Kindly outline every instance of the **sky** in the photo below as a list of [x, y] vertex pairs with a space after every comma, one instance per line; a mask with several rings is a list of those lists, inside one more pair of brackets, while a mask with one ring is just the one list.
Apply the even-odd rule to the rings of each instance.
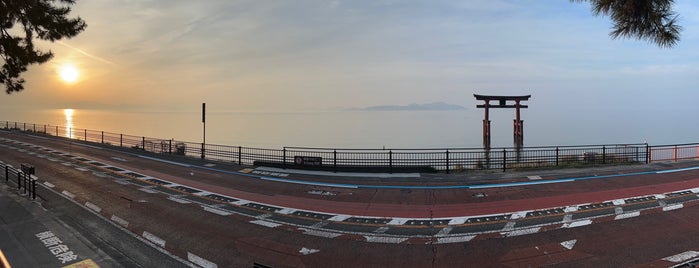
[[[573, 3], [567, 0], [541, 0], [400, 1], [388, 0], [366, 1], [248, 1], [228, 0], [214, 1], [154, 0], [79, 0], [73, 7], [72, 16], [81, 16], [88, 24], [87, 30], [74, 38], [53, 43], [41, 42], [39, 48], [54, 51], [55, 56], [49, 63], [31, 66], [24, 76], [27, 81], [23, 92], [0, 96], [0, 106], [15, 111], [26, 109], [107, 109], [121, 111], [198, 111], [204, 101], [210, 109], [221, 111], [308, 111], [342, 109], [383, 105], [442, 102], [475, 108], [474, 94], [532, 95], [531, 104], [541, 116], [564, 117], [584, 112], [596, 117], [626, 111], [630, 117], [638, 111], [657, 113], [695, 112], [699, 81], [699, 1], [678, 0], [675, 7], [683, 29], [680, 43], [672, 49], [660, 48], [643, 40], [609, 38], [611, 21], [605, 16], [592, 16], [588, 3]], [[70, 83], [60, 80], [59, 71], [66, 64], [73, 65], [79, 73], [76, 81]]]

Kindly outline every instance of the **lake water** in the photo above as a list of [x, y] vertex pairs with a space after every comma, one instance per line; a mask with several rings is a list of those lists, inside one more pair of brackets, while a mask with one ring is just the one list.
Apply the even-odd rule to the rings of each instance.
[[[477, 148], [482, 146], [482, 111], [474, 109], [449, 111], [339, 111], [277, 112], [207, 112], [206, 133], [206, 143], [265, 148], [280, 148], [286, 146], [340, 148]], [[632, 117], [622, 120], [613, 117], [593, 118], [577, 117], [572, 119], [568, 117], [523, 112], [525, 136], [525, 146], [630, 143], [670, 144], [674, 143], [699, 142], [699, 126], [679, 119], [669, 120], [659, 117]], [[64, 109], [16, 112], [3, 111], [0, 120], [53, 125], [157, 138], [201, 142], [203, 134], [203, 126], [200, 112], [123, 112], [103, 110], [73, 110], [69, 117]], [[492, 147], [512, 146], [512, 112], [497, 112], [492, 114]]]

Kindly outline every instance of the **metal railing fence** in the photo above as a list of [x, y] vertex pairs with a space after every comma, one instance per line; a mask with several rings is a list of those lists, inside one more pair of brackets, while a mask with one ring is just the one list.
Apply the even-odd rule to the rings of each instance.
[[[699, 159], [699, 143], [687, 144], [651, 146], [645, 143], [565, 146], [555, 146], [512, 148], [492, 148], [488, 150], [481, 148], [392, 149], [353, 149], [286, 147], [279, 149], [271, 149], [212, 144], [206, 144], [168, 139], [162, 139], [59, 126], [33, 124], [5, 121], [0, 121], [0, 128], [25, 131], [89, 142], [142, 150], [153, 153], [200, 157], [211, 160], [231, 162], [241, 165], [267, 165], [288, 168], [297, 168], [320, 169], [334, 171], [374, 171], [391, 172], [414, 171], [440, 171], [448, 173], [454, 171], [493, 169], [500, 170], [532, 168], [592, 166], [600, 165], [634, 163], [649, 163], [656, 161], [691, 159]], [[299, 157], [306, 159], [314, 159], [313, 165], [299, 166]]]
[[20, 169], [14, 167], [1, 161], [0, 162], [0, 178], [1, 176], [7, 185], [11, 183], [16, 184], [17, 188], [16, 188], [19, 193], [26, 195], [30, 198], [36, 199], [36, 179], [31, 176], [31, 174], [24, 172]]

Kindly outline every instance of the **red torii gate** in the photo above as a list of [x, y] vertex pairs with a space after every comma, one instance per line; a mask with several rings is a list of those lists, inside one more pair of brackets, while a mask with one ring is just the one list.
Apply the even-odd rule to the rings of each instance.
[[[474, 94], [474, 97], [478, 100], [483, 100], [485, 104], [477, 105], [477, 108], [485, 108], [485, 117], [483, 121], [483, 145], [485, 149], [490, 149], [491, 139], [490, 131], [489, 108], [516, 108], [516, 119], [514, 119], [514, 142], [516, 147], [522, 147], [523, 143], [523, 122], [520, 117], [520, 108], [528, 108], [528, 106], [519, 103], [523, 101], [527, 101], [532, 95], [520, 96], [495, 96]], [[514, 104], [507, 104], [508, 101], [514, 101]], [[498, 101], [494, 104], [490, 104], [490, 101]]]

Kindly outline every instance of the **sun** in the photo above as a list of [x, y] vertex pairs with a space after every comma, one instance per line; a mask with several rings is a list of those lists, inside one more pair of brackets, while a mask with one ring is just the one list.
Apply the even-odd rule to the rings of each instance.
[[61, 66], [59, 70], [59, 75], [62, 80], [68, 83], [72, 83], [76, 82], [79, 76], [79, 72], [77, 68], [75, 66], [68, 64]]

